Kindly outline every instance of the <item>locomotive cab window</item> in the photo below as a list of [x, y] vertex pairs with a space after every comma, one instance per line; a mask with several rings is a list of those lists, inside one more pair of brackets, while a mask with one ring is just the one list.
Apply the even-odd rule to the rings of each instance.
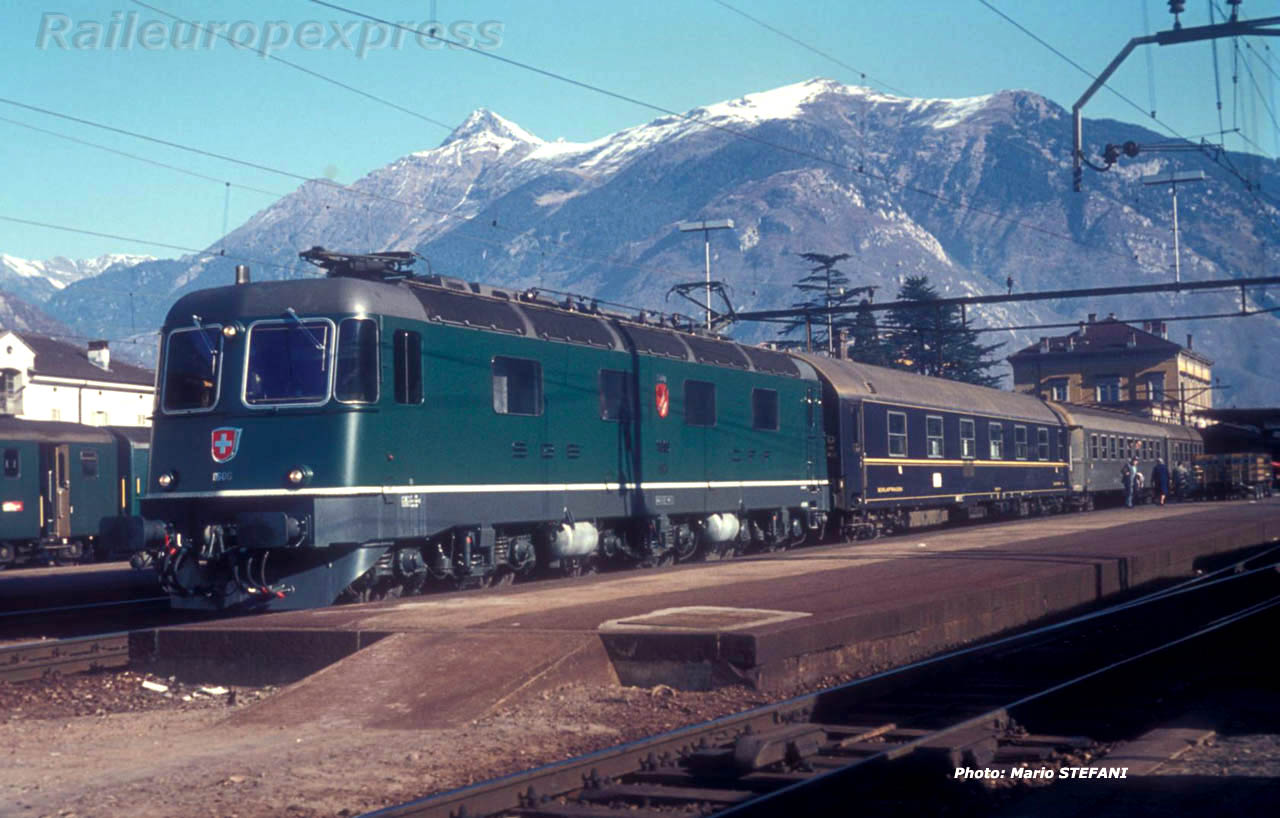
[[218, 399], [222, 340], [220, 326], [210, 325], [197, 328], [173, 330], [166, 340], [161, 406], [166, 413], [211, 411]]
[[1048, 429], [1040, 428], [1037, 432], [1038, 460], [1046, 461], [1050, 459], [1050, 435]]
[[632, 404], [629, 372], [601, 369], [599, 375], [600, 418], [607, 421], [621, 421], [629, 419]]
[[895, 412], [888, 412], [887, 416], [888, 422], [888, 452], [890, 457], [907, 457], [907, 419], [905, 413]]
[[1024, 460], [1028, 459], [1028, 443], [1027, 428], [1024, 426], [1014, 426], [1015, 448], [1015, 458], [1018, 460]]
[[687, 380], [684, 386], [684, 413], [686, 425], [707, 427], [714, 426], [716, 422], [716, 404], [715, 387], [714, 383], [692, 380]]
[[541, 364], [536, 361], [498, 356], [493, 359], [492, 368], [493, 408], [499, 414], [534, 416], [542, 415], [542, 389]]
[[1004, 455], [1004, 444], [1002, 424], [992, 422], [989, 426], [989, 453], [990, 459], [995, 460], [1003, 459]]
[[752, 392], [752, 429], [757, 430], [765, 430], [774, 431], [779, 428], [779, 402], [777, 390], [754, 388]]
[[943, 418], [939, 416], [926, 416], [926, 453], [928, 458], [942, 458], [944, 454], [944, 443]]
[[421, 335], [417, 332], [398, 330], [393, 335], [393, 358], [395, 402], [403, 404], [419, 404], [423, 402], [422, 358]]
[[247, 341], [248, 349], [243, 401], [250, 406], [278, 405], [294, 406], [323, 404], [328, 398], [330, 387], [330, 348], [332, 344], [332, 323], [321, 319], [260, 322], [250, 327]]
[[970, 459], [976, 458], [977, 454], [976, 437], [976, 426], [974, 421], [970, 419], [960, 419], [959, 425], [961, 444], [961, 458]]
[[21, 461], [20, 456], [20, 450], [13, 448], [6, 448], [3, 453], [3, 472], [5, 477], [10, 478], [15, 478], [19, 477], [21, 472], [20, 465]]
[[339, 323], [334, 395], [338, 401], [346, 403], [377, 403], [379, 387], [379, 374], [377, 324], [373, 319], [344, 319]]
[[98, 452], [91, 450], [84, 450], [80, 452], [80, 461], [83, 476], [87, 478], [94, 478], [98, 477], [99, 471]]

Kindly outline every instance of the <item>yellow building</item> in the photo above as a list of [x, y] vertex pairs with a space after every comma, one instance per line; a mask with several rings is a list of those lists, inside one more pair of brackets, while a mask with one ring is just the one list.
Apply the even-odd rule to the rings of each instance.
[[1168, 340], [1164, 322], [1149, 322], [1140, 329], [1116, 320], [1113, 315], [1099, 321], [1092, 313], [1077, 330], [1063, 337], [1042, 337], [1037, 344], [1026, 347], [1008, 358], [1013, 368], [1014, 389], [1057, 401], [1124, 409], [1162, 422], [1204, 424], [1192, 416], [1195, 410], [1211, 407], [1211, 360], [1192, 349], [1192, 336], [1188, 335], [1186, 348]]

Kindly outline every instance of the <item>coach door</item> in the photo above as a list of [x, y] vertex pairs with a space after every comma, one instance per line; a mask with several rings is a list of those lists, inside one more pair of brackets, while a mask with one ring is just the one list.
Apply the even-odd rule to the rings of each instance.
[[826, 463], [825, 438], [822, 434], [821, 426], [822, 420], [821, 413], [822, 409], [817, 386], [808, 386], [806, 390], [806, 459], [807, 479], [813, 480], [819, 478], [819, 463]]
[[45, 450], [45, 485], [44, 489], [45, 521], [45, 533], [50, 536], [65, 538], [70, 536], [70, 513], [71, 507], [69, 465], [69, 446], [65, 444], [60, 445], [46, 444], [40, 447]]

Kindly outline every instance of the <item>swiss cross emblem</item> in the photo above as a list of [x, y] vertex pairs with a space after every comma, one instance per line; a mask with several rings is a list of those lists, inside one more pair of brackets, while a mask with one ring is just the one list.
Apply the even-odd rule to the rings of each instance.
[[230, 427], [220, 427], [212, 430], [211, 437], [211, 457], [215, 463], [225, 463], [234, 458], [238, 451], [242, 429]]

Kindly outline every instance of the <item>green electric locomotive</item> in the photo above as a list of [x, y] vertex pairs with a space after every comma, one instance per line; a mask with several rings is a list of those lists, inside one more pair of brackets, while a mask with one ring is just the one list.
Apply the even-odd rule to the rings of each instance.
[[234, 285], [191, 293], [174, 304], [164, 323], [150, 476], [140, 514], [112, 532], [131, 548], [148, 550], [177, 607], [287, 609], [412, 593], [433, 579], [459, 587], [479, 586], [542, 570], [574, 575], [608, 562], [657, 564], [702, 554], [789, 545], [824, 527], [827, 501], [820, 387], [812, 367], [794, 357], [592, 307], [438, 277], [413, 278], [410, 254], [344, 255], [316, 248], [301, 255], [328, 271], [324, 279], [251, 283], [242, 267]]

